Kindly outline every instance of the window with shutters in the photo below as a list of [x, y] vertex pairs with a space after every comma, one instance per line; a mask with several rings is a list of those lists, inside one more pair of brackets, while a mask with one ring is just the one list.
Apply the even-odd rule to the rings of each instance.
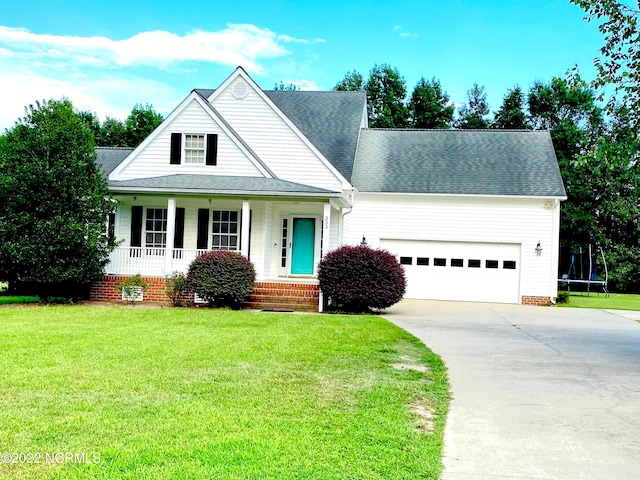
[[212, 224], [212, 249], [239, 251], [239, 211], [214, 210]]
[[185, 137], [184, 162], [187, 164], [204, 164], [205, 158], [205, 135], [200, 135], [186, 134]]
[[218, 134], [204, 134], [182, 133], [175, 132], [171, 134], [170, 164], [175, 165], [185, 164], [186, 165], [202, 165], [213, 166], [217, 165], [217, 154]]
[[166, 244], [167, 220], [167, 209], [157, 208], [148, 208], [147, 213], [145, 229], [145, 246], [148, 248], [165, 248]]

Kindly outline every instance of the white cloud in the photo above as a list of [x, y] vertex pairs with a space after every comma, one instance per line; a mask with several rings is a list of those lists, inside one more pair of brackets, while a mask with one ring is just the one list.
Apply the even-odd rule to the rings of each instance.
[[123, 40], [114, 40], [103, 36], [87, 37], [31, 33], [28, 29], [0, 26], [0, 55], [17, 55], [28, 58], [68, 59], [107, 67], [148, 66], [163, 68], [190, 61], [209, 62], [233, 66], [242, 65], [249, 71], [260, 74], [263, 70], [259, 60], [284, 56], [290, 53], [283, 44], [288, 43], [314, 43], [323, 42], [322, 38], [314, 40], [299, 39], [285, 35], [279, 35], [268, 29], [248, 24], [228, 24], [224, 29], [216, 32], [194, 31], [182, 36], [166, 31], [154, 31], [142, 32]]
[[321, 89], [314, 81], [301, 79], [299, 80], [287, 80], [283, 81], [284, 85], [288, 85], [293, 84], [301, 90], [310, 91], [317, 91]]
[[136, 77], [120, 78], [107, 77], [97, 78], [72, 74], [68, 81], [30, 74], [9, 74], [5, 73], [0, 74], [0, 82], [5, 93], [0, 93], [0, 103], [4, 106], [0, 111], [0, 132], [12, 127], [16, 121], [24, 115], [24, 107], [38, 100], [69, 98], [78, 110], [90, 110], [96, 112], [102, 121], [107, 116], [123, 120], [127, 117], [135, 103], [152, 103], [157, 111], [166, 115], [181, 100], [170, 87], [161, 83]]
[[404, 31], [403, 32], [404, 27], [401, 25], [394, 25], [393, 28], [393, 32], [404, 38], [417, 38], [418, 36], [417, 34]]
[[[204, 78], [208, 82], [205, 71], [221, 66], [242, 66], [252, 74], [265, 75], [264, 61], [291, 55], [286, 45], [323, 43], [323, 39], [307, 40], [277, 34], [268, 29], [246, 24], [230, 24], [217, 32], [195, 31], [182, 35], [164, 31], [141, 32], [123, 40], [116, 40], [101, 36], [90, 37], [55, 35], [35, 33], [23, 28], [0, 26], [0, 99], [0, 132], [12, 126], [16, 120], [24, 115], [24, 106], [37, 100], [66, 97], [70, 99], [76, 108], [95, 111], [103, 121], [106, 116], [125, 119], [135, 103], [151, 103], [158, 112], [167, 115], [184, 96], [184, 73], [191, 73], [195, 87]], [[290, 82], [306, 90], [319, 89], [313, 82], [302, 80]], [[169, 84], [177, 81], [182, 84], [178, 87]]]

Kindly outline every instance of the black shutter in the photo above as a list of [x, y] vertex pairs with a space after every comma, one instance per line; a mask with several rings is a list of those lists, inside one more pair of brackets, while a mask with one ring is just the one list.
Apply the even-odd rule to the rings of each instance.
[[115, 239], [115, 212], [113, 212], [108, 214], [108, 238], [111, 240]]
[[196, 249], [207, 249], [208, 245], [208, 235], [209, 213], [209, 209], [198, 209], [197, 236], [197, 242]]
[[182, 133], [172, 133], [171, 136], [170, 162], [170, 164], [181, 164], [181, 153], [182, 147], [181, 149]]
[[184, 232], [185, 212], [185, 208], [176, 208], [175, 227], [174, 248], [184, 248]]
[[218, 134], [207, 134], [206, 159], [206, 165], [217, 165], [217, 154]]
[[142, 247], [142, 233], [143, 211], [143, 206], [132, 206], [131, 224], [130, 247]]

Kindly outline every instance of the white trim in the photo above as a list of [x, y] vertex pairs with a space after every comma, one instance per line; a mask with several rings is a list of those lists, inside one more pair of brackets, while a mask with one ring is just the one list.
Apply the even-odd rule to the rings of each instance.
[[322, 231], [322, 251], [320, 252], [321, 256], [326, 255], [327, 252], [330, 251], [330, 241], [331, 219], [331, 203], [325, 203], [323, 207]]
[[560, 201], [568, 200], [566, 196], [561, 197], [557, 196], [543, 196], [521, 195], [501, 195], [479, 194], [467, 194], [427, 193], [405, 192], [375, 192], [359, 191], [358, 189], [358, 194], [366, 195], [385, 196], [394, 196], [439, 197], [447, 198], [452, 197], [458, 197], [485, 198], [494, 199], [492, 198], [507, 199], [537, 199], [548, 200], [550, 199]]
[[249, 257], [250, 225], [250, 201], [243, 201], [241, 213], [240, 238], [240, 254], [247, 258]]
[[306, 197], [316, 199], [318, 198], [339, 200], [345, 207], [351, 207], [352, 205], [342, 194], [337, 192], [317, 193], [291, 192], [240, 191], [236, 190], [220, 191], [201, 189], [162, 189], [147, 187], [109, 187], [109, 191], [115, 194], [126, 194], [130, 195], [136, 193], [149, 193], [157, 195], [170, 195], [179, 194], [191, 196], [241, 196], [262, 197], [269, 199], [274, 197], [285, 198], [292, 197], [290, 198]]
[[246, 72], [242, 67], [237, 67], [235, 71], [206, 99], [213, 105], [213, 100], [233, 82], [239, 77], [242, 77], [254, 90], [258, 95], [279, 117], [301, 140], [320, 160], [324, 165], [334, 176], [338, 180], [342, 183], [343, 188], [351, 188], [352, 184], [343, 176], [306, 137], [288, 117], [272, 102], [264, 92]]
[[[265, 178], [274, 178], [265, 168], [244, 146], [228, 128], [215, 115], [204, 103], [203, 98], [193, 90], [168, 117], [110, 173], [108, 177], [109, 180], [119, 180], [119, 175], [139, 154], [143, 150], [159, 135], [167, 129], [172, 121], [194, 100], [199, 104], [204, 111], [213, 121], [243, 153], [262, 174]], [[174, 132], [179, 133], [185, 134], [183, 132]], [[196, 164], [187, 164], [190, 165], [198, 165]], [[174, 166], [179, 168], [179, 165]]]

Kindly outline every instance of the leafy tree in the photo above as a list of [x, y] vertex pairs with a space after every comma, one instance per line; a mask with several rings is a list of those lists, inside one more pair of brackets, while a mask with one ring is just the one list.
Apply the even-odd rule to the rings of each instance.
[[352, 72], [348, 72], [343, 79], [334, 86], [333, 91], [360, 91], [364, 90], [364, 79], [362, 75], [354, 69]]
[[136, 147], [163, 122], [163, 117], [153, 109], [153, 106], [149, 104], [144, 105], [136, 104], [125, 121], [127, 140], [128, 147]]
[[503, 103], [499, 110], [494, 114], [494, 121], [491, 128], [506, 129], [530, 129], [524, 109], [524, 96], [521, 87], [518, 86], [508, 91], [503, 100]]
[[373, 128], [401, 128], [408, 126], [408, 110], [404, 102], [406, 95], [406, 91], [405, 82], [396, 69], [385, 64], [379, 65], [374, 65], [365, 86], [366, 93], [367, 91], [369, 126]]
[[78, 113], [93, 134], [95, 139], [99, 137], [100, 131], [100, 123], [97, 116], [96, 116], [95, 112], [89, 111], [80, 111]]
[[410, 116], [410, 125], [415, 128], [444, 129], [450, 128], [452, 123], [454, 111], [454, 106], [450, 104], [448, 94], [443, 91], [439, 81], [434, 77], [429, 81], [421, 78], [415, 87], [408, 103], [408, 108]]
[[632, 160], [640, 149], [637, 132], [629, 120], [630, 113], [621, 105], [613, 114], [612, 118], [588, 153], [579, 156], [574, 168], [583, 174], [577, 178], [583, 179], [582, 184], [572, 188], [574, 200], [570, 207], [583, 214], [579, 216], [574, 214], [568, 216], [569, 227], [578, 230], [582, 227], [581, 217], [589, 218], [589, 231], [582, 234], [592, 242], [602, 246], [608, 254], [610, 269], [610, 285], [613, 290], [640, 292], [640, 265], [637, 260], [640, 256], [640, 206], [638, 200], [640, 189], [640, 180], [637, 164]]
[[486, 129], [490, 127], [490, 121], [484, 117], [489, 114], [489, 107], [484, 90], [484, 86], [478, 86], [478, 84], [474, 84], [471, 90], [467, 91], [468, 102], [459, 109], [459, 117], [456, 123], [456, 127], [460, 129]]
[[292, 83], [285, 85], [282, 81], [278, 84], [277, 82], [274, 86], [274, 91], [296, 91], [300, 89], [297, 86]]
[[124, 123], [117, 119], [107, 117], [101, 127], [98, 135], [96, 138], [96, 146], [115, 147], [124, 147], [128, 146], [127, 137], [127, 131]]
[[577, 247], [586, 245], [593, 242], [592, 236], [598, 226], [594, 213], [597, 207], [592, 192], [594, 176], [584, 168], [579, 168], [577, 161], [582, 153], [587, 152], [602, 132], [602, 113], [595, 100], [595, 93], [577, 74], [566, 78], [554, 77], [550, 83], [536, 82], [531, 86], [528, 96], [528, 104], [531, 122], [535, 129], [549, 129], [552, 138], [561, 173], [567, 190], [568, 200], [562, 205], [561, 236], [561, 246], [574, 251]]
[[598, 28], [603, 35], [605, 43], [600, 50], [603, 58], [596, 58], [594, 62], [598, 72], [597, 77], [593, 84], [596, 89], [610, 84], [614, 86], [616, 94], [609, 102], [609, 114], [623, 107], [628, 113], [628, 122], [637, 130], [640, 124], [640, 3], [635, 7], [618, 0], [571, 0], [571, 3], [578, 5], [588, 14], [587, 20], [597, 19], [601, 22]]
[[2, 167], [0, 171], [0, 203], [3, 207], [0, 222], [3, 239], [0, 243], [0, 277], [13, 285], [17, 282], [31, 283], [41, 297], [47, 298], [65, 286], [85, 284], [102, 275], [109, 253], [114, 248], [114, 240], [105, 235], [106, 220], [113, 207], [108, 194], [107, 183], [97, 166], [93, 135], [82, 116], [75, 112], [70, 100], [38, 102], [25, 108], [25, 114], [6, 135], [0, 151]]
[[563, 121], [567, 121], [585, 130], [589, 129], [590, 124], [597, 125], [601, 123], [601, 109], [596, 107], [596, 96], [594, 92], [578, 73], [573, 73], [564, 78], [554, 76], [549, 84], [537, 81], [530, 88], [528, 96], [528, 105], [533, 127], [537, 129], [553, 129]]

